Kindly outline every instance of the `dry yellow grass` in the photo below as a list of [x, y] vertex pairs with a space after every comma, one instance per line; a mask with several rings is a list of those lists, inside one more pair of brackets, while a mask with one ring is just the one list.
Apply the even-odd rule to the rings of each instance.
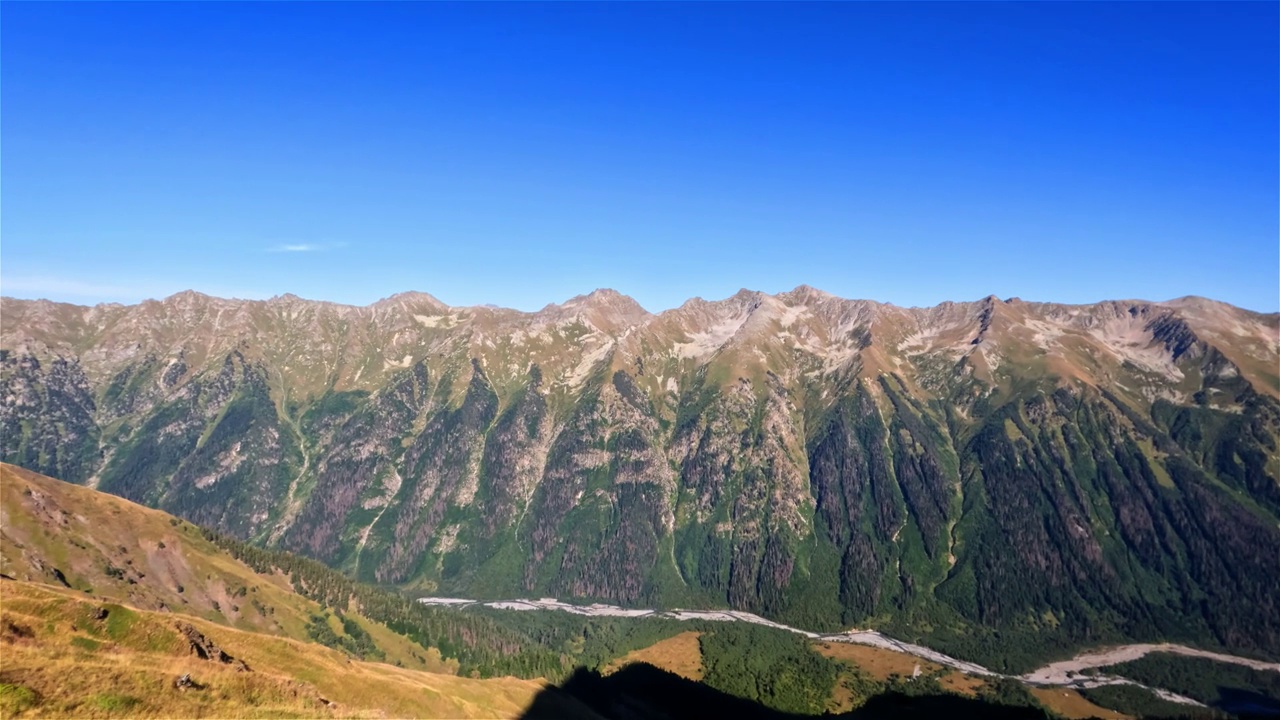
[[944, 689], [957, 694], [974, 698], [987, 685], [982, 678], [957, 671], [952, 671], [940, 678], [939, 683]]
[[[230, 628], [197, 618], [142, 610], [88, 599], [75, 591], [16, 581], [2, 581], [0, 587], [0, 711], [6, 717], [330, 717], [517, 717], [542, 687], [540, 682], [511, 678], [479, 680], [358, 661], [320, 645]], [[187, 622], [232, 656], [249, 664], [249, 672], [191, 655], [174, 625]], [[173, 682], [183, 673], [188, 673], [202, 688], [179, 690]]]
[[876, 647], [846, 643], [819, 642], [814, 645], [815, 650], [830, 658], [852, 664], [864, 670], [875, 679], [884, 680], [895, 674], [904, 677], [911, 677], [918, 665], [922, 674], [930, 674], [944, 669], [940, 665], [903, 653]]
[[609, 674], [631, 663], [643, 662], [695, 681], [701, 681], [703, 674], [702, 658], [699, 641], [700, 633], [693, 631], [688, 631], [663, 640], [645, 648], [633, 651], [624, 656], [613, 661], [602, 670], [603, 674]]
[[283, 578], [258, 574], [205, 540], [196, 527], [171, 516], [104, 493], [52, 479], [10, 465], [0, 464], [0, 540], [0, 572], [18, 579], [58, 585], [55, 568], [72, 588], [146, 609], [167, 609], [251, 630], [301, 637], [314, 604], [293, 593]]
[[[260, 574], [204, 539], [198, 528], [169, 515], [114, 496], [50, 478], [0, 462], [0, 572], [18, 579], [53, 585], [58, 583], [55, 568], [72, 588], [98, 598], [148, 610], [165, 610], [202, 618], [241, 629], [307, 640], [306, 626], [311, 615], [320, 611], [319, 605], [293, 592], [285, 578], [277, 574]], [[456, 671], [457, 663], [355, 613], [347, 613], [370, 634], [389, 663], [436, 672]], [[343, 635], [340, 624], [334, 631]]]
[[[320, 605], [293, 592], [283, 576], [257, 573], [204, 539], [194, 525], [121, 499], [0, 463], [0, 572], [17, 579], [0, 581], [0, 716], [261, 717], [375, 716], [382, 717], [508, 717], [520, 714], [543, 685], [539, 682], [511, 678], [484, 680], [456, 677], [457, 663], [355, 613], [346, 614], [368, 632], [390, 664], [357, 661], [338, 651], [307, 641], [306, 624]], [[175, 625], [189, 623], [235, 658], [248, 662], [250, 672], [193, 657]], [[188, 672], [203, 688], [180, 690], [173, 681]]]
[[[911, 678], [917, 666], [922, 674], [932, 674], [944, 671], [943, 666], [903, 653], [876, 647], [851, 644], [822, 642], [814, 644], [815, 650], [828, 657], [857, 666], [875, 679], [886, 680], [892, 675]], [[939, 677], [939, 684], [946, 690], [963, 696], [974, 697], [986, 686], [982, 678], [952, 670]], [[838, 683], [833, 700], [835, 712], [851, 709], [851, 696], [847, 689]]]
[[1090, 718], [1100, 718], [1104, 720], [1126, 720], [1129, 716], [1094, 704], [1088, 700], [1075, 690], [1064, 688], [1030, 688], [1030, 692], [1048, 709], [1064, 717], [1072, 720]]

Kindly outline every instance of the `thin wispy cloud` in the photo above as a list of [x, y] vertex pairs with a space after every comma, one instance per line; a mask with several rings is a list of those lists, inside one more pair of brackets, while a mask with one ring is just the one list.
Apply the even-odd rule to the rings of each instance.
[[285, 252], [289, 253], [308, 252], [316, 252], [321, 250], [320, 246], [313, 244], [304, 244], [289, 244], [274, 246], [267, 251], [272, 252]]
[[347, 246], [345, 242], [337, 243], [289, 243], [272, 246], [266, 251], [276, 253], [301, 253], [322, 252]]

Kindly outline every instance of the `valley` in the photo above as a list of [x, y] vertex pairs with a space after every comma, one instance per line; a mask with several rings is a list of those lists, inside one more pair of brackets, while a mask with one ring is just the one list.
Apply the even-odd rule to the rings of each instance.
[[[1135, 646], [1092, 653], [1015, 678], [871, 631], [824, 634], [796, 629], [742, 611], [652, 610], [542, 599], [486, 602], [430, 596], [415, 602], [359, 585], [316, 563], [253, 547], [108, 495], [0, 464], [0, 645], [0, 707], [8, 716], [157, 715], [365, 716], [369, 713], [437, 717], [594, 716], [589, 696], [559, 690], [555, 683], [577, 666], [564, 688], [572, 689], [583, 671], [599, 672], [635, 692], [638, 662], [672, 673], [641, 682], [668, 685], [688, 679], [761, 704], [754, 712], [848, 712], [866, 703], [906, 703], [930, 693], [980, 703], [963, 712], [1006, 712], [1011, 717], [1038, 717], [1044, 707], [1068, 717], [1121, 716], [1080, 696], [1080, 691], [1124, 685], [1149, 694], [1151, 700], [1204, 710], [1202, 702], [1121, 676], [1078, 674], [1090, 667], [1180, 651], [1240, 664], [1280, 679], [1280, 669], [1271, 664], [1168, 646]], [[786, 681], [788, 671], [808, 665], [807, 674]]]
[[[668, 610], [624, 608], [599, 604], [576, 605], [549, 598], [486, 602], [457, 598], [422, 597], [417, 600], [422, 604], [463, 609], [477, 605], [495, 609], [523, 612], [536, 611], [557, 611], [592, 617], [655, 618], [683, 621], [739, 622], [756, 624], [791, 632], [822, 643], [845, 643], [879, 648], [957, 670], [963, 673], [980, 677], [1001, 675], [974, 663], [957, 659], [919, 645], [901, 642], [876, 631], [859, 630], [822, 634], [775, 623], [750, 613], [727, 610]], [[1085, 675], [1083, 671], [1133, 661], [1155, 652], [1209, 659], [1215, 662], [1239, 665], [1257, 670], [1280, 673], [1280, 663], [1264, 662], [1249, 658], [1206, 651], [1180, 645], [1166, 644], [1132, 644], [1082, 652], [1071, 659], [1053, 662], [1015, 678], [1033, 686], [1091, 688], [1108, 685], [1133, 684], [1151, 691], [1161, 698], [1176, 703], [1199, 706], [1198, 701], [1158, 688], [1149, 688], [1124, 678], [1093, 674]]]

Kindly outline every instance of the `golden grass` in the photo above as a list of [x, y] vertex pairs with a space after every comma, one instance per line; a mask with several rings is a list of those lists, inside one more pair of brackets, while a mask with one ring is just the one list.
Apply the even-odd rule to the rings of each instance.
[[[938, 680], [942, 688], [953, 693], [974, 698], [986, 685], [984, 679], [954, 670], [948, 671], [942, 666], [904, 653], [877, 647], [843, 643], [820, 642], [813, 645], [816, 651], [830, 658], [856, 666], [878, 680], [886, 680], [893, 674], [907, 679], [912, 676], [917, 666], [922, 674], [943, 673]], [[838, 710], [846, 710], [851, 696], [847, 689], [837, 684], [834, 702]]]
[[952, 671], [940, 678], [939, 683], [944, 689], [957, 694], [970, 697], [976, 697], [981, 690], [986, 686], [986, 682], [982, 678], [957, 671]]
[[[320, 610], [319, 605], [293, 592], [285, 578], [277, 574], [260, 574], [204, 539], [196, 526], [114, 496], [56, 480], [0, 462], [0, 572], [21, 580], [54, 584], [53, 568], [60, 570], [72, 587], [93, 598], [121, 603], [147, 610], [170, 610], [247, 630], [306, 640], [309, 617]], [[438, 650], [425, 648], [379, 624], [348, 612], [369, 633], [390, 663], [436, 672], [456, 672], [456, 661], [442, 659]], [[344, 634], [339, 623], [334, 632]]]
[[[540, 682], [511, 678], [484, 680], [455, 677], [458, 663], [352, 611], [346, 614], [369, 633], [390, 664], [362, 662], [307, 640], [306, 624], [321, 607], [294, 592], [279, 574], [259, 574], [204, 539], [196, 526], [122, 499], [0, 463], [0, 572], [18, 580], [0, 582], [0, 716], [155, 717], [311, 717], [322, 716], [505, 717], [517, 715], [543, 686]], [[247, 673], [190, 656], [175, 624], [186, 621], [253, 670]], [[173, 681], [186, 671], [204, 688], [179, 690]], [[57, 584], [54, 568], [64, 575], [70, 589]]]
[[1100, 718], [1104, 720], [1123, 720], [1131, 717], [1120, 713], [1094, 704], [1084, 697], [1076, 690], [1064, 688], [1028, 688], [1040, 703], [1050, 710], [1070, 720], [1089, 718]]
[[[479, 680], [353, 660], [339, 652], [316, 644], [234, 629], [196, 618], [99, 603], [75, 591], [16, 581], [0, 582], [0, 684], [13, 689], [0, 696], [35, 697], [34, 706], [0, 708], [5, 717], [444, 717], [515, 717], [527, 706], [543, 684], [515, 678]], [[186, 621], [252, 670], [247, 672], [190, 655], [174, 626]], [[183, 673], [190, 673], [201, 689], [178, 689], [173, 682]], [[97, 619], [99, 607], [108, 609], [107, 618]]]
[[701, 633], [694, 631], [687, 631], [644, 648], [633, 651], [624, 656], [613, 661], [602, 669], [602, 673], [607, 675], [631, 663], [643, 662], [692, 680], [699, 681], [703, 678], [703, 667], [699, 639]]
[[813, 646], [816, 651], [832, 659], [852, 664], [862, 669], [877, 680], [885, 680], [895, 674], [902, 677], [911, 677], [918, 665], [922, 674], [929, 674], [943, 670], [943, 666], [904, 653], [877, 647], [847, 643], [818, 642]]

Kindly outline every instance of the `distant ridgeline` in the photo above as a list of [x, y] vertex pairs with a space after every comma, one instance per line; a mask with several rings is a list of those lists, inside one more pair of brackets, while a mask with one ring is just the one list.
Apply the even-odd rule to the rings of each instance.
[[[424, 294], [401, 294], [364, 308], [301, 300], [235, 301], [187, 293], [138, 305], [85, 307], [5, 298], [0, 339], [0, 459], [163, 509], [256, 546], [300, 552], [361, 581], [421, 593], [486, 598], [537, 596], [653, 607], [732, 607], [814, 630], [870, 627], [1002, 670], [1023, 670], [1085, 644], [1165, 639], [1271, 658], [1280, 657], [1280, 319], [1200, 298], [1071, 306], [992, 299], [917, 309], [842, 299], [802, 287], [774, 296], [749, 291], [652, 315], [617, 292], [599, 291], [531, 314], [489, 307], [451, 308]], [[382, 619], [403, 629], [436, 621], [433, 612], [389, 595], [369, 598]], [[459, 643], [448, 650], [481, 672], [507, 661], [466, 646], [464, 630], [432, 630]], [[510, 654], [513, 672], [554, 671], [560, 658], [534, 650]], [[254, 546], [236, 550], [252, 563]]]

